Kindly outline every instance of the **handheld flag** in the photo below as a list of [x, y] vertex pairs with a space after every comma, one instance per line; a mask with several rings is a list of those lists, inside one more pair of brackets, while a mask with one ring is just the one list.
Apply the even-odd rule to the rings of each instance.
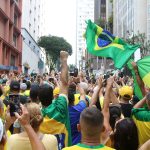
[[135, 72], [131, 63], [134, 61], [132, 59], [128, 61], [130, 62], [127, 63], [128, 68], [130, 69], [134, 80], [133, 84], [134, 90], [135, 95], [140, 99], [144, 98], [143, 97], [142, 92], [140, 88], [136, 79], [136, 77]]
[[[148, 56], [144, 57], [145, 58], [139, 60], [136, 62], [138, 67], [138, 71], [141, 78], [146, 86], [150, 88], [150, 56]], [[136, 79], [135, 73], [133, 68], [131, 64], [131, 62], [134, 60], [130, 60], [128, 63], [128, 67], [131, 71], [134, 79], [134, 91], [136, 95], [136, 97], [137, 95], [139, 99], [142, 99], [143, 97], [140, 87], [139, 87], [137, 82]]]
[[115, 67], [119, 69], [121, 69], [125, 63], [129, 60], [130, 56], [138, 49], [139, 45], [130, 45], [126, 43], [122, 40], [119, 38], [112, 35], [112, 34], [105, 30], [95, 24], [90, 21], [92, 20], [88, 20], [87, 25], [87, 27], [85, 35], [87, 47], [88, 52], [92, 54], [92, 55], [106, 57], [112, 58], [114, 62]]

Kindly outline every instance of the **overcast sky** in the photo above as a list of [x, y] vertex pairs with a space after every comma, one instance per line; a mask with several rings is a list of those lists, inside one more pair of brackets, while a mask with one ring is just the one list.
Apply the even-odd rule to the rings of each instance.
[[48, 0], [47, 11], [47, 22], [46, 20], [47, 32], [48, 34], [55, 35], [61, 37], [63, 37], [72, 45], [73, 49], [73, 55], [70, 57], [68, 62], [71, 64], [74, 64], [75, 60], [75, 50], [76, 26], [76, 0]]

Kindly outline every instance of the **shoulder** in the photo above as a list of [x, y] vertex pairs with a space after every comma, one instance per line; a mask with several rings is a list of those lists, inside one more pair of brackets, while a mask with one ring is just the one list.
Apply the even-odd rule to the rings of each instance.
[[50, 134], [44, 134], [44, 136], [42, 140], [43, 145], [44, 145], [46, 150], [53, 149], [53, 150], [57, 150], [58, 146], [58, 144], [57, 140], [55, 136]]
[[54, 135], [50, 134], [44, 134], [43, 140], [44, 139], [48, 139], [50, 141], [55, 142], [56, 141], [57, 143], [57, 139]]
[[18, 139], [26, 139], [23, 137], [19, 136], [19, 134], [13, 134], [9, 137], [8, 138], [8, 143], [17, 142], [20, 140]]
[[80, 149], [77, 145], [73, 145], [75, 146], [66, 147], [61, 150], [80, 150]]
[[147, 121], [145, 122], [150, 121], [150, 110], [149, 110], [145, 108], [136, 108], [132, 109], [132, 116], [136, 119], [142, 121]]

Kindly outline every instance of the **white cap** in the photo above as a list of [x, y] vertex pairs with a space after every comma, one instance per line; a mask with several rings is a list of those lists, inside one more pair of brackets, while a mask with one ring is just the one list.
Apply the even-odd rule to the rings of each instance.
[[0, 120], [0, 142], [2, 139], [4, 131], [4, 127], [1, 119]]
[[21, 91], [22, 90], [26, 90], [27, 89], [27, 85], [25, 83], [21, 83], [20, 86]]

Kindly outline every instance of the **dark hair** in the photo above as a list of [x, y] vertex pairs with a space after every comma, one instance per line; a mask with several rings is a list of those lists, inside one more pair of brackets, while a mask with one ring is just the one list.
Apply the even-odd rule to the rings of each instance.
[[74, 99], [75, 101], [74, 94], [76, 94], [76, 84], [75, 83], [71, 83], [69, 86], [68, 91], [68, 95], [69, 105], [74, 105]]
[[80, 118], [80, 123], [81, 125], [83, 121], [84, 125], [85, 126], [87, 126], [84, 128], [88, 129], [86, 131], [87, 136], [91, 137], [94, 136], [96, 135], [94, 134], [100, 134], [100, 132], [103, 126], [104, 119], [103, 115], [100, 110], [95, 107], [89, 107], [85, 108], [81, 113]]
[[27, 81], [26, 83], [28, 91], [30, 89], [31, 85], [30, 81]]
[[2, 96], [3, 92], [1, 86], [0, 89], [0, 96]]
[[114, 130], [115, 124], [118, 118], [119, 120], [121, 116], [121, 107], [117, 106], [113, 106], [115, 105], [109, 107], [109, 109], [110, 117], [109, 122], [112, 129], [113, 130]]
[[124, 119], [116, 124], [116, 130], [114, 134], [114, 148], [117, 150], [127, 150], [125, 149], [132, 150], [137, 150], [139, 145], [138, 139], [138, 135], [137, 128], [133, 120], [129, 118], [125, 118], [127, 119]]
[[20, 83], [18, 81], [12, 80], [10, 84], [10, 89], [11, 93], [13, 91], [19, 92], [20, 90]]
[[43, 106], [47, 107], [52, 103], [53, 97], [53, 88], [50, 86], [46, 84], [42, 85], [41, 85], [39, 89], [38, 95], [39, 99]]
[[38, 103], [38, 95], [39, 89], [39, 85], [35, 83], [34, 83], [31, 85], [30, 94], [31, 101], [36, 103], [37, 101]]

